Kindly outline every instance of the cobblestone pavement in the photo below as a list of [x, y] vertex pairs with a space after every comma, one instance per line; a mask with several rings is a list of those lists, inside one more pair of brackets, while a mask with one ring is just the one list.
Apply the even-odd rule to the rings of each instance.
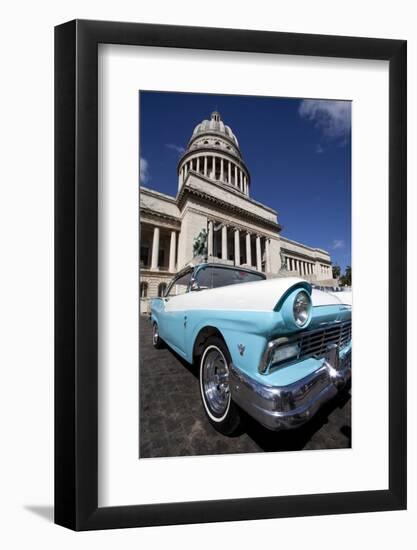
[[218, 433], [207, 420], [200, 400], [197, 368], [190, 365], [168, 348], [157, 350], [153, 348], [151, 341], [151, 326], [146, 316], [140, 318], [140, 447], [139, 452], [140, 458], [256, 452], [346, 448], [351, 447], [351, 403], [350, 392], [346, 391], [324, 406], [310, 422], [295, 430], [280, 432], [271, 432], [250, 418], [247, 418], [244, 434], [234, 437], [228, 437]]

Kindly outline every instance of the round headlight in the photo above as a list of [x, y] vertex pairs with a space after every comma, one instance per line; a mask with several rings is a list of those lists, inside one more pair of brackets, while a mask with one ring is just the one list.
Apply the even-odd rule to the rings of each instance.
[[308, 321], [310, 316], [311, 308], [311, 301], [309, 295], [304, 290], [299, 292], [295, 297], [293, 304], [293, 312], [295, 324], [299, 327], [303, 327]]

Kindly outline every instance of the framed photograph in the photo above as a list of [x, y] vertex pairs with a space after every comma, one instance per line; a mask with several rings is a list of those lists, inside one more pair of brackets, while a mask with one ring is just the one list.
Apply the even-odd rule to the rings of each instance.
[[76, 530], [116, 528], [406, 509], [406, 41], [94, 21], [70, 21], [55, 29], [55, 253], [56, 257], [55, 402], [55, 523]]

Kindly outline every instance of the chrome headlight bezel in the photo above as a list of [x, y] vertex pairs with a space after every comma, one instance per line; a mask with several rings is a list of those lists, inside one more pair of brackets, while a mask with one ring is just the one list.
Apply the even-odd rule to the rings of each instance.
[[295, 295], [292, 308], [294, 320], [295, 325], [300, 329], [306, 327], [310, 320], [311, 316], [312, 303], [310, 295], [304, 289], [301, 290]]

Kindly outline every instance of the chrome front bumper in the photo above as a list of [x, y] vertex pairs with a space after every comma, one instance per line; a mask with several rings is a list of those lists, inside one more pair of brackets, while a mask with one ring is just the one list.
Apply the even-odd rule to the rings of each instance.
[[321, 364], [313, 373], [298, 381], [286, 386], [270, 386], [267, 382], [261, 383], [245, 374], [235, 366], [231, 364], [230, 375], [230, 387], [233, 400], [251, 416], [268, 429], [276, 430], [296, 428], [311, 419], [321, 406], [337, 394], [339, 389], [346, 385], [351, 376], [351, 353], [349, 352], [335, 369], [326, 359], [321, 359]]

